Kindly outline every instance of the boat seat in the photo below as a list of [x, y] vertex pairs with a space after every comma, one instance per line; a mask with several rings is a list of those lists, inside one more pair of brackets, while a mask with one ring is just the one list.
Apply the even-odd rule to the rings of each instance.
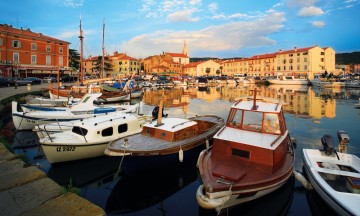
[[223, 177], [224, 179], [229, 180], [235, 182], [239, 181], [241, 178], [245, 176], [246, 172], [239, 169], [234, 168], [234, 166], [229, 166], [220, 164], [213, 170], [212, 175], [219, 177]]

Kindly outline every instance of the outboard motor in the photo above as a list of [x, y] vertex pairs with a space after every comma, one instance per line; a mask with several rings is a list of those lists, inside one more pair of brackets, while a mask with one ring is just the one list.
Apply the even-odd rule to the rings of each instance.
[[325, 134], [321, 139], [322, 144], [324, 148], [323, 150], [324, 150], [326, 155], [330, 155], [335, 151], [334, 146], [334, 141], [332, 136], [327, 134]]
[[339, 130], [341, 131], [337, 131], [337, 136], [340, 144], [346, 144], [350, 142], [350, 138], [348, 134], [344, 131], [343, 131]]
[[339, 142], [339, 147], [338, 145], [339, 152], [346, 153], [347, 149], [347, 145], [350, 141], [349, 135], [344, 131], [337, 131], [337, 135]]

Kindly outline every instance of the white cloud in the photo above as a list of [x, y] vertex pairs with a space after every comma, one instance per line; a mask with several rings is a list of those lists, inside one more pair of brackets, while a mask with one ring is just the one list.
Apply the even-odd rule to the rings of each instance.
[[83, 6], [84, 2], [83, 0], [65, 0], [64, 3], [65, 6], [68, 7], [74, 7], [72, 8]]
[[195, 22], [199, 20], [199, 18], [193, 18], [192, 16], [192, 12], [190, 10], [186, 10], [184, 11], [178, 11], [174, 13], [168, 15], [168, 21], [173, 22]]
[[315, 27], [319, 27], [320, 28], [325, 26], [325, 22], [321, 21], [313, 21], [311, 24]]
[[324, 13], [321, 8], [320, 8], [313, 6], [307, 6], [309, 7], [305, 7], [301, 8], [301, 9], [298, 14], [300, 16], [313, 16], [320, 15], [324, 14]]
[[197, 5], [201, 4], [202, 0], [190, 0], [189, 3], [191, 5]]
[[137, 36], [122, 44], [121, 50], [132, 51], [129, 54], [137, 57], [154, 55], [163, 52], [181, 52], [184, 40], [186, 40], [190, 51], [190, 54], [202, 51], [206, 51], [213, 52], [229, 50], [236, 50], [248, 47], [256, 47], [274, 44], [276, 42], [267, 36], [279, 31], [284, 27], [283, 23], [285, 22], [284, 13], [272, 11], [258, 19], [250, 22], [232, 22], [216, 26], [212, 26], [196, 31], [179, 31], [165, 30]]
[[217, 3], [212, 3], [208, 5], [208, 8], [211, 13], [215, 13], [217, 11], [218, 7]]
[[287, 5], [292, 8], [297, 7], [304, 7], [312, 5], [313, 5], [319, 0], [288, 0]]

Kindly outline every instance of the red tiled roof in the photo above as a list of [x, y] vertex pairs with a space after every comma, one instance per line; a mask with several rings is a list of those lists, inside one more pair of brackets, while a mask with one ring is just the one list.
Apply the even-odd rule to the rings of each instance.
[[198, 65], [204, 62], [205, 61], [200, 61], [198, 62], [192, 62], [188, 64], [184, 65], [184, 68], [196, 67]]
[[51, 37], [44, 35], [41, 33], [37, 33], [33, 32], [29, 29], [18, 29], [14, 28], [10, 25], [2, 24], [0, 24], [0, 31], [2, 31], [18, 35], [20, 35], [35, 38], [46, 40], [56, 41], [62, 43], [70, 44], [69, 42], [61, 40]]
[[273, 54], [285, 54], [297, 52], [304, 52], [309, 50], [317, 46], [311, 46], [313, 47], [300, 48], [296, 48], [296, 52], [295, 49], [280, 51], [279, 51]]
[[128, 56], [126, 54], [121, 56], [117, 59], [122, 60], [138, 60], [138, 59]]
[[177, 57], [186, 58], [190, 58], [188, 56], [182, 53], [165, 53], [171, 56], [172, 57]]

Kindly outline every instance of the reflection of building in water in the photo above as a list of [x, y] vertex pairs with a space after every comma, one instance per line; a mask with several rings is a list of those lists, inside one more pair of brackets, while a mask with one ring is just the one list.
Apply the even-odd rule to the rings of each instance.
[[[258, 86], [258, 95], [267, 98], [271, 98], [281, 102], [288, 103], [283, 108], [285, 112], [305, 117], [311, 117], [319, 119], [324, 117], [329, 118], [334, 118], [336, 115], [336, 100], [331, 96], [332, 92], [316, 92], [307, 86], [295, 86], [273, 85], [268, 86]], [[210, 103], [219, 99], [233, 102], [243, 97], [247, 97], [253, 94], [250, 90], [252, 90], [256, 87], [252, 86], [245, 87], [241, 86], [230, 87], [226, 86], [222, 86], [220, 87], [206, 87], [205, 91], [201, 91], [197, 88], [179, 89], [166, 89], [164, 94], [168, 97], [164, 103], [164, 107], [183, 107], [184, 113], [188, 111], [188, 106], [190, 102], [190, 98], [196, 98], [201, 99]], [[145, 92], [144, 97], [144, 102], [149, 105], [155, 105], [159, 104], [159, 97], [161, 94], [161, 90]]]
[[[162, 99], [165, 107], [169, 108], [170, 107], [181, 107], [188, 106], [190, 99], [189, 95], [193, 95], [192, 93], [188, 91], [184, 92], [184, 88], [175, 88], [171, 89], [161, 89], [149, 91], [145, 91], [144, 94], [143, 99], [145, 104], [153, 106], [156, 106], [160, 104], [160, 99]], [[164, 94], [165, 98], [162, 97]]]
[[309, 115], [315, 118], [320, 118], [324, 117], [328, 118], [332, 118], [336, 117], [336, 100], [334, 99], [326, 99], [319, 97], [321, 96], [317, 94], [313, 91], [311, 90], [308, 92], [309, 96]]

